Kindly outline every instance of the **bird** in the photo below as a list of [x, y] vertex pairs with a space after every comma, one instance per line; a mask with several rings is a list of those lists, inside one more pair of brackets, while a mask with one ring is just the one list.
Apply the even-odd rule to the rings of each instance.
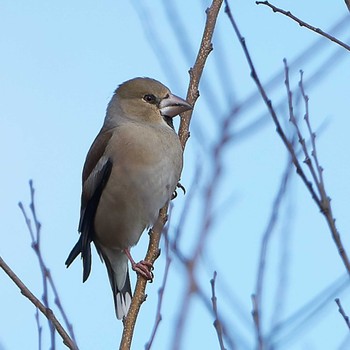
[[65, 263], [68, 268], [78, 255], [81, 255], [83, 267], [83, 283], [90, 276], [92, 259], [91, 243], [93, 243], [101, 259], [105, 263], [114, 299], [116, 318], [123, 319], [127, 315], [132, 299], [132, 295], [128, 265], [129, 260], [133, 270], [148, 280], [153, 279], [152, 264], [142, 260], [137, 264], [130, 254], [130, 248], [136, 245], [142, 233], [156, 222], [161, 208], [170, 201], [179, 181], [183, 165], [183, 150], [173, 125], [173, 117], [193, 108], [187, 101], [173, 94], [165, 85], [154, 79], [146, 77], [136, 77], [121, 84], [115, 91], [107, 107], [103, 125], [88, 151], [82, 173], [82, 186], [80, 219], [78, 228], [79, 238], [69, 255]]

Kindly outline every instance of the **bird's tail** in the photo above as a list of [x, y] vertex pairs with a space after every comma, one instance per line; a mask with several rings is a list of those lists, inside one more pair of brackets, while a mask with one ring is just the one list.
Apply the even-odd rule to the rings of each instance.
[[90, 248], [91, 241], [86, 239], [84, 239], [84, 235], [82, 234], [81, 234], [78, 241], [73, 248], [65, 262], [67, 269], [70, 265], [80, 253], [81, 253], [83, 261], [83, 282], [85, 282], [89, 275], [91, 270], [91, 246]]
[[131, 303], [132, 295], [131, 287], [128, 268], [128, 259], [124, 252], [119, 250], [113, 250], [100, 247], [99, 246], [98, 250], [102, 257], [106, 265], [107, 270], [113, 294], [116, 315], [118, 319], [123, 319], [123, 317], [127, 315]]

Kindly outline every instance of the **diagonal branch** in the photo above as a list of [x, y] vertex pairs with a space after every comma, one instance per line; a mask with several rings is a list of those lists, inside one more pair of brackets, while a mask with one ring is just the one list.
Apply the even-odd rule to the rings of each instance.
[[33, 303], [36, 308], [40, 310], [42, 314], [44, 314], [49, 321], [54, 327], [61, 336], [63, 340], [63, 342], [69, 349], [74, 350], [78, 350], [77, 346], [67, 333], [55, 316], [51, 309], [48, 308], [37, 298], [35, 296], [25, 285], [19, 278], [11, 269], [0, 256], [0, 266], [4, 271], [10, 278], [18, 287], [23, 295], [29, 299]]
[[347, 7], [350, 12], [350, 0], [344, 0]]
[[[165, 238], [165, 252], [166, 260], [165, 267], [162, 284], [158, 291], [158, 302], [156, 314], [156, 318], [150, 338], [150, 340], [146, 343], [145, 348], [145, 350], [150, 350], [151, 348], [157, 332], [161, 321], [162, 321], [162, 316], [161, 311], [164, 295], [165, 290], [168, 279], [169, 271], [172, 260], [171, 256], [170, 255], [170, 250], [169, 246], [170, 244], [168, 236], [167, 237], [168, 234], [169, 224], [165, 229], [163, 233]], [[170, 211], [171, 213], [171, 208]]]
[[251, 71], [251, 76], [254, 81], [255, 82], [263, 100], [266, 105], [276, 127], [276, 131], [281, 138], [285, 146], [288, 150], [292, 158], [292, 161], [296, 168], [298, 174], [302, 179], [305, 185], [308, 189], [312, 197], [317, 204], [318, 200], [318, 197], [311, 183], [308, 179], [299, 161], [296, 153], [292, 145], [289, 141], [286, 135], [283, 130], [278, 118], [277, 114], [260, 80], [256, 71], [250, 55], [244, 38], [241, 34], [235, 21], [233, 17], [229, 6], [227, 0], [225, 0], [226, 8], [225, 6], [225, 11], [227, 14], [237, 36], [240, 42], [248, 63], [249, 67]]
[[[145, 300], [146, 295], [145, 292], [147, 281], [142, 276], [137, 275], [137, 281], [134, 294], [132, 300], [127, 316], [124, 321], [124, 327], [120, 347], [121, 350], [126, 350], [131, 348], [131, 345], [135, 326], [139, 311], [140, 311], [141, 305]], [[167, 205], [161, 209], [159, 216], [156, 223], [150, 231], [150, 238], [147, 252], [145, 260], [152, 263], [156, 260], [159, 255], [159, 244], [162, 230], [164, 226], [167, 221], [167, 215], [168, 205]]]
[[[319, 28], [315, 27], [300, 19], [294, 15], [289, 11], [286, 11], [277, 7], [273, 5], [267, 1], [256, 1], [257, 6], [258, 5], [265, 5], [271, 8], [273, 12], [281, 13], [282, 14], [290, 18], [299, 24], [301, 27], [305, 27], [314, 32], [318, 34], [339, 45], [349, 51], [350, 51], [350, 46], [341, 41], [333, 36], [325, 32]], [[347, 2], [347, 6], [349, 6], [348, 4]]]
[[262, 332], [261, 322], [262, 316], [262, 308], [263, 304], [262, 300], [266, 266], [266, 262], [268, 247], [274, 230], [278, 222], [280, 209], [282, 202], [285, 197], [289, 180], [291, 176], [292, 164], [290, 161], [290, 157], [288, 157], [288, 161], [277, 193], [274, 200], [269, 220], [266, 228], [264, 232], [261, 244], [256, 285], [255, 293], [252, 296], [253, 309], [252, 314], [255, 326], [258, 348], [263, 350], [265, 341]]
[[339, 298], [336, 298], [335, 301], [338, 306], [338, 310], [339, 312], [342, 316], [343, 317], [346, 324], [350, 331], [350, 322], [349, 318], [345, 312]]
[[[206, 10], [207, 18], [198, 54], [194, 66], [189, 70], [190, 77], [190, 81], [186, 100], [192, 105], [194, 105], [199, 96], [199, 84], [204, 68], [207, 59], [213, 48], [212, 45], [212, 39], [215, 26], [219, 11], [221, 7], [223, 0], [213, 0], [212, 5]], [[182, 114], [179, 130], [179, 135], [180, 141], [184, 149], [189, 136], [189, 127], [193, 109]]]
[[[301, 178], [321, 212], [324, 216], [326, 220], [332, 236], [344, 265], [349, 275], [350, 275], [350, 262], [344, 247], [339, 233], [337, 229], [333, 215], [329, 197], [327, 195], [324, 187], [319, 181], [311, 182], [305, 173], [299, 161], [295, 150], [292, 143], [288, 139], [280, 124], [277, 114], [259, 78], [244, 39], [241, 34], [230, 10], [227, 0], [225, 0], [226, 6], [225, 10], [240, 42], [248, 63], [249, 67], [251, 71], [251, 75], [261, 95], [263, 100], [266, 105], [276, 127], [277, 132], [281, 138], [285, 146], [288, 150], [292, 158], [292, 161], [296, 169], [297, 173]], [[321, 198], [319, 198], [314, 188], [315, 185], [320, 194]], [[322, 172], [321, 167], [316, 171]], [[305, 103], [306, 101], [306, 95], [304, 94]], [[287, 69], [285, 73], [289, 73]]]
[[[212, 44], [211, 42], [218, 14], [223, 0], [213, 0], [211, 6], [206, 10], [207, 18], [201, 43], [197, 57], [194, 66], [189, 70], [190, 80], [187, 96], [187, 100], [193, 107], [199, 96], [199, 84], [206, 61], [212, 49]], [[124, 322], [124, 327], [120, 347], [121, 350], [126, 350], [130, 349], [135, 326], [137, 318], [141, 305], [145, 299], [145, 290], [147, 281], [143, 278], [138, 276], [134, 293], [128, 314]], [[167, 220], [167, 216], [168, 204], [161, 210], [157, 221], [150, 233], [150, 239], [147, 253], [145, 259], [147, 261], [153, 263], [159, 255], [159, 244], [162, 230]], [[192, 110], [182, 114], [178, 133], [183, 150], [189, 137], [189, 127], [192, 115]]]
[[[32, 179], [29, 181], [30, 193], [30, 197], [31, 201], [29, 205], [34, 228], [32, 226], [32, 222], [25, 209], [22, 202], [19, 202], [18, 204], [25, 220], [32, 242], [31, 246], [37, 256], [42, 276], [43, 286], [43, 294], [42, 299], [46, 308], [50, 308], [48, 292], [50, 286], [54, 296], [54, 301], [63, 318], [65, 324], [72, 339], [76, 344], [73, 328], [63, 307], [54, 281], [50, 271], [45, 262], [41, 250], [41, 224], [37, 215], [35, 203], [35, 190]], [[49, 326], [51, 338], [51, 345], [54, 350], [55, 347], [55, 331], [51, 322], [49, 320]], [[38, 328], [39, 334], [39, 343], [40, 341], [40, 328]], [[37, 314], [36, 318], [40, 316]]]

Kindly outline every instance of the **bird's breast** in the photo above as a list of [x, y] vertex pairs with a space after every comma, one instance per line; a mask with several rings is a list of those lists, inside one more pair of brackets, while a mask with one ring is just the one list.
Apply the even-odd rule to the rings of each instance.
[[95, 229], [97, 237], [102, 244], [122, 249], [136, 244], [146, 227], [153, 225], [158, 216], [159, 211], [171, 197], [179, 179], [182, 168], [182, 149], [177, 136], [172, 130], [161, 130], [135, 126], [131, 127], [120, 127], [113, 135], [106, 150], [107, 155], [112, 161], [113, 165], [112, 172], [100, 199], [95, 218]]

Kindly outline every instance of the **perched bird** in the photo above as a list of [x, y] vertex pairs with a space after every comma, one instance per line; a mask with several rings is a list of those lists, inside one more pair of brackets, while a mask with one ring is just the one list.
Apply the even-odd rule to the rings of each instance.
[[117, 88], [107, 108], [103, 126], [93, 143], [88, 153], [83, 170], [80, 220], [79, 227], [80, 237], [66, 260], [67, 268], [80, 253], [83, 261], [83, 283], [88, 277], [91, 270], [91, 242], [94, 243], [101, 258], [105, 262], [113, 294], [117, 319], [122, 319], [128, 312], [132, 296], [128, 268], [129, 259], [133, 269], [147, 279], [152, 279], [151, 265], [143, 260], [136, 264], [130, 254], [130, 248], [137, 243], [143, 231], [154, 224], [162, 207], [170, 200], [179, 180], [183, 162], [183, 154], [179, 139], [174, 130], [172, 119], [176, 115], [192, 108], [186, 101], [172, 94], [168, 88], [156, 80], [148, 78], [136, 78], [125, 82]]

